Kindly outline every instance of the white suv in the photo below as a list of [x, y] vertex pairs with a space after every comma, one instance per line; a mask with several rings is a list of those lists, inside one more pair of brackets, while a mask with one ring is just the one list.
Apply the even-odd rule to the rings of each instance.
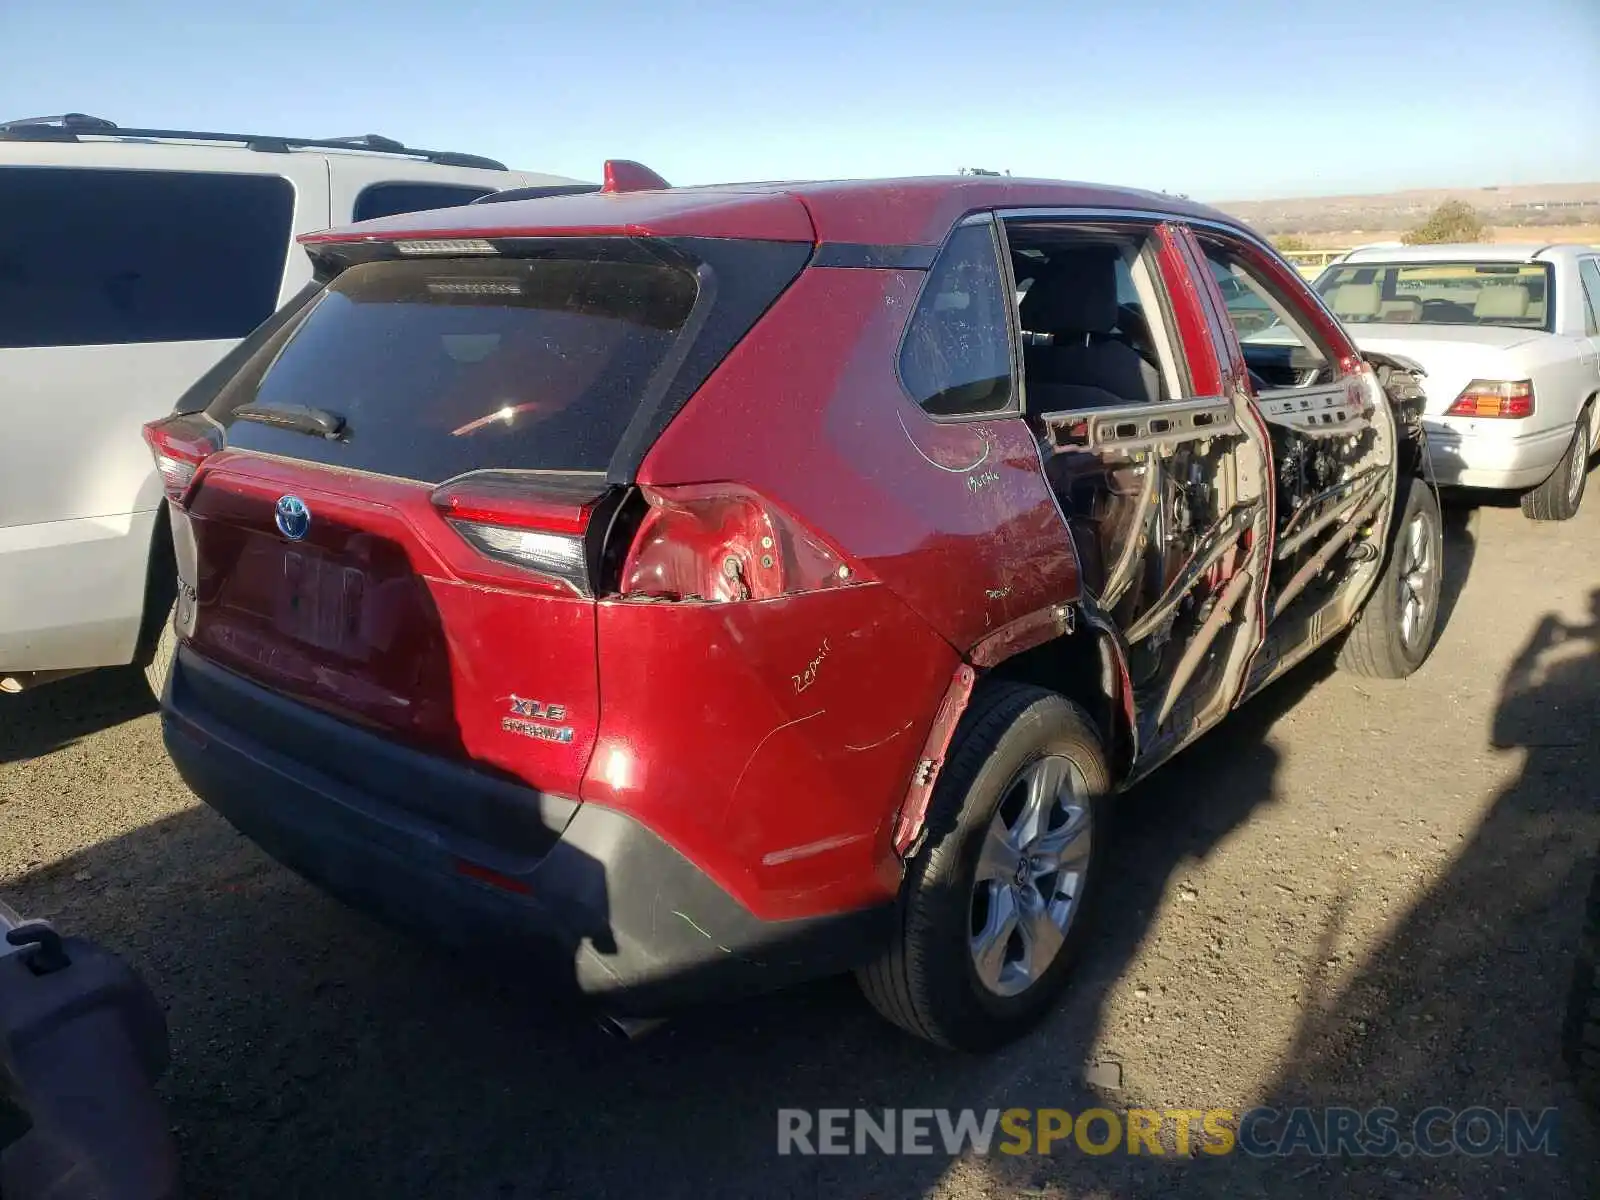
[[156, 649], [173, 597], [174, 575], [161, 484], [139, 432], [143, 423], [166, 414], [184, 391], [311, 279], [310, 261], [293, 246], [299, 233], [397, 213], [458, 205], [507, 188], [565, 193], [595, 187], [554, 175], [508, 171], [501, 163], [471, 155], [416, 150], [380, 136], [319, 140], [121, 128], [99, 118], [73, 114], [0, 124], [0, 488], [0, 691], [98, 667], [143, 662], [159, 687]]

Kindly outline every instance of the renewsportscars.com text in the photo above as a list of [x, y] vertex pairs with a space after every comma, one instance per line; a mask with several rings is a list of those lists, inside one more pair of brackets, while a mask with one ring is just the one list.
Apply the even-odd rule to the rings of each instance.
[[1557, 1154], [1558, 1111], [1478, 1106], [1457, 1110], [1433, 1106], [1408, 1117], [1387, 1106], [1363, 1110], [1345, 1107], [1235, 1110], [1223, 1109], [1091, 1108], [1075, 1114], [1064, 1109], [779, 1109], [777, 1130], [779, 1155], [834, 1155], [1031, 1154], [1228, 1155], [1241, 1152], [1252, 1157], [1362, 1157]]

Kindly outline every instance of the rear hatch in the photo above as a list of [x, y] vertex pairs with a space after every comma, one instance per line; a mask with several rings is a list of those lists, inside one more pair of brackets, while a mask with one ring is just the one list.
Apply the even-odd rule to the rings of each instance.
[[[632, 470], [671, 415], [803, 266], [809, 245], [696, 239], [567, 238], [521, 245], [513, 258], [477, 242], [477, 257], [382, 258], [349, 266], [298, 316], [261, 344], [202, 413], [173, 419], [213, 445], [191, 486], [178, 478], [180, 560], [196, 599], [179, 626], [193, 651], [294, 701], [404, 744], [504, 771], [543, 790], [576, 796], [599, 720], [594, 603], [609, 522], [628, 491]], [[152, 432], [156, 453], [183, 458], [185, 442]], [[185, 569], [182, 541], [192, 531], [193, 562]]]

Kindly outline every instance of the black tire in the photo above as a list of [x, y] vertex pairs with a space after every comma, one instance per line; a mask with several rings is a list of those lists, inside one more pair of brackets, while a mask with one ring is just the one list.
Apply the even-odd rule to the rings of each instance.
[[176, 652], [177, 640], [174, 625], [176, 606], [174, 602], [167, 613], [150, 654], [143, 668], [146, 679], [157, 700], [161, 699]]
[[[1443, 529], [1438, 501], [1432, 489], [1419, 477], [1407, 474], [1400, 476], [1398, 501], [1382, 574], [1339, 651], [1338, 667], [1369, 678], [1404, 679], [1416, 671], [1429, 656], [1436, 632], [1443, 578]], [[1424, 523], [1424, 539], [1430, 560], [1419, 578], [1412, 539], [1416, 522]], [[1407, 624], [1406, 613], [1409, 603], [1419, 595], [1422, 606], [1414, 624]]]
[[1534, 521], [1561, 521], [1571, 519], [1578, 512], [1586, 486], [1588, 463], [1592, 448], [1590, 442], [1590, 411], [1586, 408], [1579, 416], [1571, 444], [1551, 476], [1536, 488], [1522, 494], [1520, 501], [1524, 516]]
[[1600, 870], [1597, 870], [1588, 899], [1583, 928], [1580, 937], [1563, 1031], [1563, 1051], [1580, 1094], [1590, 1105], [1600, 1111]]
[[[925, 843], [909, 862], [901, 892], [899, 924], [894, 942], [880, 960], [857, 971], [864, 994], [881, 1015], [913, 1034], [947, 1048], [976, 1052], [992, 1049], [1021, 1035], [1049, 1010], [1065, 986], [1085, 930], [1104, 840], [1103, 798], [1110, 790], [1110, 777], [1100, 737], [1088, 715], [1062, 696], [1041, 688], [1010, 683], [980, 686], [959, 726], [930, 802]], [[1087, 858], [1075, 890], [1074, 909], [1060, 946], [1046, 969], [1016, 995], [999, 995], [981, 983], [972, 950], [975, 882], [979, 855], [997, 813], [1023, 772], [1046, 758], [1066, 758], [1081, 774], [1088, 824]]]

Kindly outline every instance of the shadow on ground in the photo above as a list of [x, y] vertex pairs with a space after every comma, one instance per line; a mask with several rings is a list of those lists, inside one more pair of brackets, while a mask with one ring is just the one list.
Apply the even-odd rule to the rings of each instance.
[[[1574, 1195], [1596, 1195], [1596, 1133], [1562, 1076], [1558, 1052], [1563, 1003], [1592, 870], [1592, 840], [1576, 817], [1594, 813], [1600, 789], [1600, 593], [1590, 597], [1591, 620], [1576, 625], [1545, 615], [1503, 681], [1491, 736], [1497, 749], [1521, 748], [1525, 756], [1522, 773], [1501, 795], [1444, 880], [1415, 907], [1336, 1003], [1307, 1019], [1277, 1090], [1277, 1103], [1332, 1104], [1361, 1096], [1369, 1069], [1381, 1062], [1395, 1107], [1413, 1112], [1426, 1106], [1561, 1107], [1562, 1151]], [[1494, 1156], [1403, 1168], [1405, 1187], [1376, 1167], [1350, 1168], [1351, 1194], [1379, 1196], [1495, 1195], [1556, 1197], [1562, 1176], [1548, 1159]]]
[[[1531, 1126], [1555, 1108], [1553, 1154], [1312, 1158], [1308, 1155], [1262, 1160], [1196, 1157], [1194, 1161], [1075, 1158], [1047, 1177], [1069, 1188], [1108, 1187], [1117, 1195], [1166, 1194], [1180, 1175], [1183, 1195], [1224, 1198], [1331, 1195], [1392, 1200], [1433, 1200], [1440, 1197], [1591, 1197], [1600, 1194], [1600, 1134], [1592, 1114], [1578, 1101], [1560, 1057], [1561, 1022], [1593, 864], [1592, 820], [1600, 792], [1600, 595], [1592, 593], [1590, 621], [1575, 624], [1545, 615], [1502, 682], [1492, 730], [1493, 747], [1524, 752], [1521, 774], [1505, 788], [1447, 873], [1401, 920], [1348, 985], [1311, 1003], [1279, 1074], [1260, 1102], [1284, 1115], [1295, 1106], [1396, 1109], [1401, 1140], [1409, 1140], [1416, 1115], [1435, 1106], [1458, 1112], [1481, 1105], [1503, 1120], [1508, 1109], [1523, 1108]], [[1467, 1136], [1487, 1139], [1491, 1126], [1479, 1124]], [[1428, 1130], [1434, 1138], [1450, 1136], [1449, 1124]], [[1283, 1124], [1262, 1124], [1267, 1135], [1283, 1132]]]
[[1476, 557], [1477, 541], [1476, 509], [1447, 499], [1442, 512], [1444, 555], [1440, 607], [1435, 636], [1436, 640], [1443, 637], [1467, 584]]
[[16, 695], [0, 695], [0, 765], [37, 758], [71, 744], [88, 735], [153, 712], [157, 706], [142, 670], [130, 667], [96, 671], [41, 686]]

